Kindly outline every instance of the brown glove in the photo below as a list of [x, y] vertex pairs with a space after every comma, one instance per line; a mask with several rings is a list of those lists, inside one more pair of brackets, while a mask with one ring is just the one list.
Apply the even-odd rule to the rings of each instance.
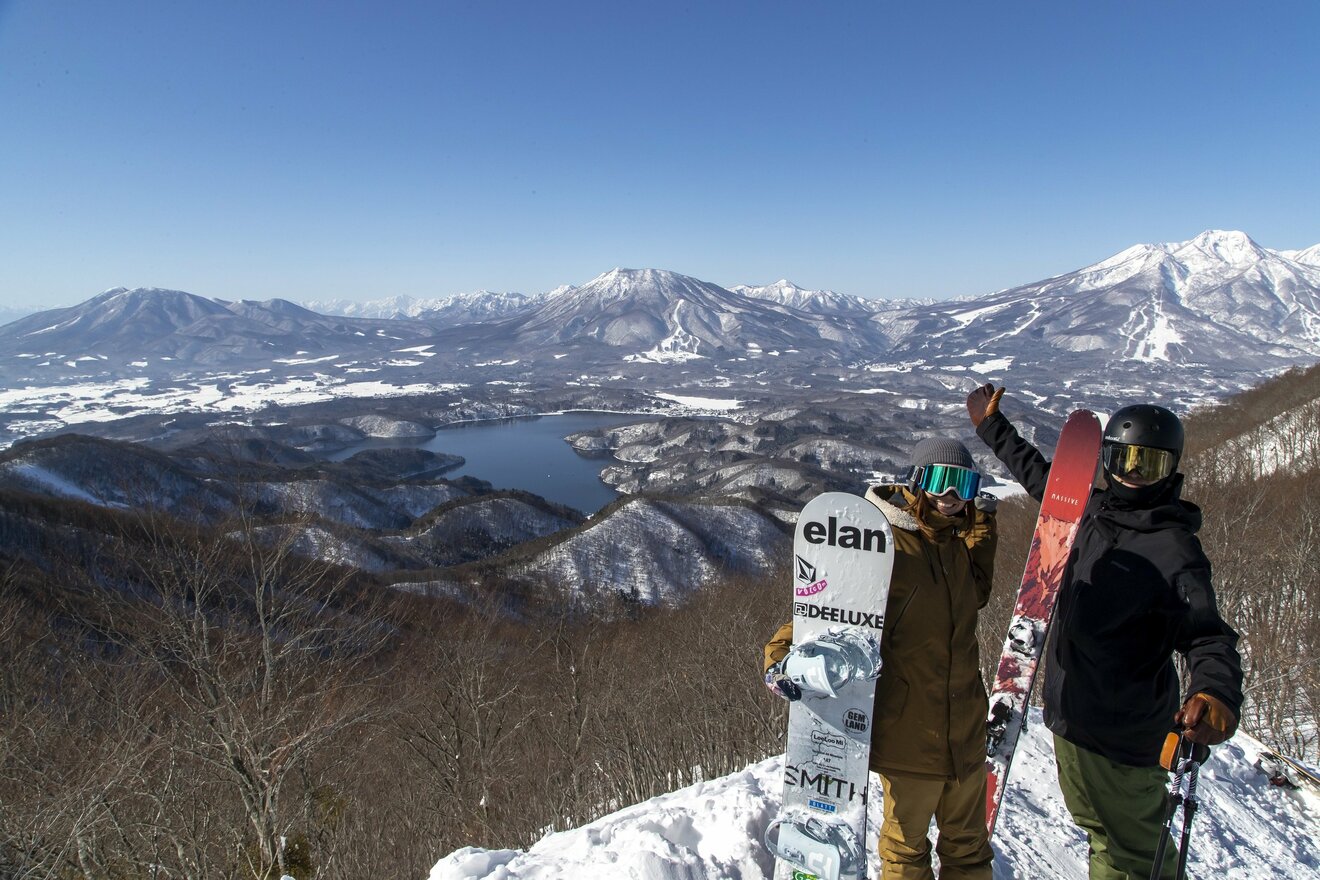
[[1219, 744], [1230, 738], [1237, 729], [1238, 719], [1234, 712], [1218, 699], [1207, 693], [1197, 693], [1188, 698], [1174, 717], [1174, 722], [1184, 729], [1186, 738], [1193, 742], [1209, 746]]
[[1001, 386], [997, 391], [992, 383], [988, 383], [975, 389], [968, 394], [966, 401], [967, 408], [970, 419], [974, 427], [978, 427], [986, 417], [998, 412], [1000, 400], [1006, 390]]

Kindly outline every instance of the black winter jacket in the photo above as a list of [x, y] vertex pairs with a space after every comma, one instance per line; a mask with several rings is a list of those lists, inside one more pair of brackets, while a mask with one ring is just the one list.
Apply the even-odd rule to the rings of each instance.
[[[1235, 631], [1219, 616], [1211, 583], [1210, 565], [1195, 534], [1201, 525], [1200, 509], [1179, 499], [1182, 479], [1179, 474], [1156, 500], [1144, 508], [1126, 504], [1107, 490], [1092, 491], [1065, 574], [1046, 648], [1044, 695], [1046, 727], [1071, 743], [1128, 766], [1154, 766], [1181, 702], [1173, 651], [1185, 656], [1190, 675], [1188, 693], [1209, 692], [1240, 716], [1242, 675]], [[1050, 466], [1036, 448], [1022, 438], [1002, 413], [988, 416], [976, 431], [1035, 500], [1042, 499]]]

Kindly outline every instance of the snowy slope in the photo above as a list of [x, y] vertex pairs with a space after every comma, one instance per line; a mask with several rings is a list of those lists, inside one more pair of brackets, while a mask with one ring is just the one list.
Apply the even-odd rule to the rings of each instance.
[[[771, 877], [772, 863], [759, 839], [774, 815], [782, 787], [782, 757], [756, 763], [738, 773], [685, 788], [618, 811], [581, 828], [550, 834], [526, 851], [464, 848], [445, 856], [433, 868], [429, 880], [545, 880], [568, 877], [616, 878], [620, 880], [758, 880]], [[1200, 808], [1193, 826], [1189, 876], [1242, 880], [1277, 877], [1320, 878], [1320, 794], [1272, 787], [1254, 764], [1262, 746], [1241, 733], [1215, 752], [1201, 773]], [[996, 880], [1081, 880], [1087, 876], [1085, 840], [1068, 817], [1054, 778], [1052, 744], [1036, 711], [1022, 743], [994, 839]], [[873, 776], [870, 877], [880, 876], [875, 848], [881, 791]]]
[[580, 286], [559, 294], [502, 330], [520, 347], [595, 342], [649, 361], [676, 360], [665, 355], [757, 354], [779, 350], [831, 350], [874, 343], [864, 321], [842, 315], [809, 313], [785, 306], [774, 300], [748, 297], [698, 279], [665, 270], [615, 268]]
[[949, 341], [974, 340], [978, 357], [1012, 358], [1019, 363], [1056, 358], [1064, 351], [1079, 362], [1220, 366], [1230, 363], [1265, 370], [1281, 358], [1305, 362], [1320, 353], [1320, 271], [1299, 251], [1300, 261], [1261, 247], [1243, 232], [1210, 230], [1184, 242], [1135, 245], [1107, 259], [1074, 272], [975, 299], [936, 304], [923, 313], [913, 312], [901, 350], [933, 356], [947, 351]]
[[878, 313], [927, 304], [934, 301], [872, 299], [825, 290], [807, 290], [786, 279], [782, 279], [771, 284], [759, 286], [741, 285], [730, 286], [728, 290], [750, 298], [767, 300], [802, 311], [817, 314], [828, 314], [869, 316]]
[[303, 307], [324, 315], [395, 320], [417, 318], [444, 320], [460, 323], [496, 319], [518, 311], [554, 294], [531, 296], [520, 293], [482, 290], [431, 298], [419, 298], [403, 295], [363, 301], [340, 299], [305, 301]]

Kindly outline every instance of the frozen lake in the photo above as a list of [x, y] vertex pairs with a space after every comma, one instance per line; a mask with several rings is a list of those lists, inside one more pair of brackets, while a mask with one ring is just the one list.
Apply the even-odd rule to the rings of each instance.
[[563, 438], [574, 433], [593, 428], [635, 423], [644, 417], [615, 413], [582, 412], [505, 420], [473, 422], [441, 428], [433, 439], [420, 443], [393, 443], [377, 441], [348, 448], [332, 456], [333, 460], [342, 460], [363, 449], [395, 445], [415, 445], [428, 450], [462, 456], [466, 460], [464, 466], [445, 473], [445, 477], [473, 476], [502, 489], [521, 489], [591, 514], [618, 497], [618, 493], [599, 479], [599, 471], [611, 459], [578, 454]]

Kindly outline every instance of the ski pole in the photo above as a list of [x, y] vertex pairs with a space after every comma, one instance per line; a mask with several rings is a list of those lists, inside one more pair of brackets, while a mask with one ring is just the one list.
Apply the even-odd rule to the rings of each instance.
[[[1172, 838], [1172, 826], [1175, 813], [1182, 807], [1182, 821], [1175, 874], [1176, 880], [1185, 880], [1191, 822], [1198, 805], [1196, 793], [1200, 764], [1210, 756], [1208, 747], [1188, 740], [1182, 731], [1169, 733], [1161, 758], [1161, 764], [1174, 773], [1166, 803], [1165, 813], [1151, 874], [1151, 880], [1159, 880], [1167, 849], [1167, 844]], [[1183, 791], [1184, 776], [1187, 782], [1185, 795]]]
[[[1175, 875], [1176, 880], [1185, 880], [1188, 854], [1191, 822], [1198, 806], [1196, 792], [1200, 763], [1205, 757], [1198, 758], [1194, 743], [1188, 758], [1189, 765], [1187, 771], [1187, 793], [1183, 802], [1183, 816], [1179, 848], [1179, 853]], [[1207, 749], [1202, 745], [1200, 749]]]
[[[1150, 880], [1160, 880], [1161, 870], [1166, 856], [1167, 844], [1172, 836], [1173, 817], [1182, 801], [1182, 785], [1183, 765], [1181, 759], [1183, 740], [1181, 733], [1170, 733], [1166, 739], [1161, 761], [1167, 769], [1173, 771], [1173, 778], [1166, 799], [1164, 816], [1151, 873]], [[1174, 750], [1169, 757], [1171, 744]]]

